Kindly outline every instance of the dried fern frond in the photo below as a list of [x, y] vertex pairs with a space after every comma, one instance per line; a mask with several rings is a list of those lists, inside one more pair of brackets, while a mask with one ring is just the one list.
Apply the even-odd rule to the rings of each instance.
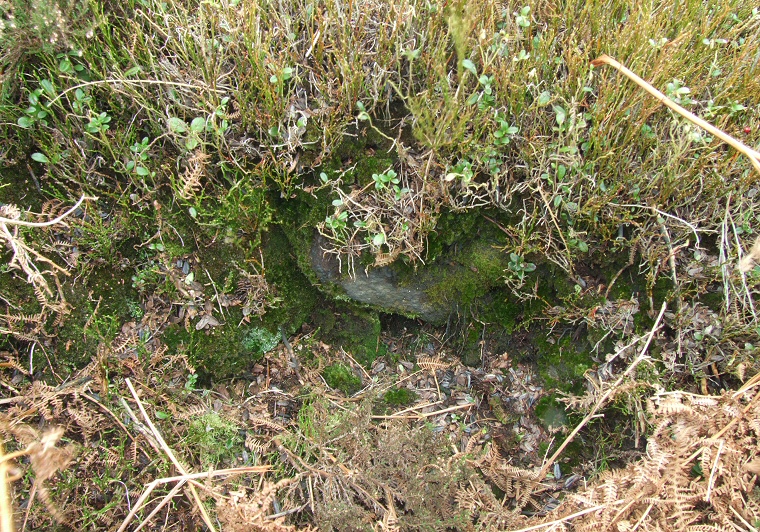
[[206, 167], [210, 157], [199, 147], [187, 161], [185, 170], [180, 177], [180, 181], [177, 193], [182, 199], [189, 200], [195, 198], [202, 187], [201, 178], [206, 174]]
[[439, 370], [444, 370], [450, 367], [452, 363], [443, 361], [439, 355], [435, 357], [422, 357], [417, 360], [417, 364], [420, 368], [424, 370], [433, 372]]
[[263, 417], [259, 416], [250, 416], [248, 420], [252, 425], [261, 427], [265, 427], [269, 429], [273, 430], [277, 432], [281, 432], [286, 431], [285, 427], [275, 422]]

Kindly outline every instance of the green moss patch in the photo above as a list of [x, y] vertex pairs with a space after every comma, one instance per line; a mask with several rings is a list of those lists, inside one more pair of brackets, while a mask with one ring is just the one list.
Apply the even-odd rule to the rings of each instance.
[[335, 364], [325, 368], [322, 375], [328, 385], [332, 388], [342, 391], [346, 396], [350, 396], [359, 391], [362, 387], [362, 382], [360, 378], [356, 376], [348, 366], [341, 364]]

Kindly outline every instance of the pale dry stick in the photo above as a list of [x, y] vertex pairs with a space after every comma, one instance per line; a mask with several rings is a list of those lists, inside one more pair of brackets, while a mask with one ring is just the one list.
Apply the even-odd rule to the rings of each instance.
[[143, 505], [152, 492], [157, 486], [174, 482], [193, 482], [197, 479], [239, 474], [252, 473], [265, 473], [271, 471], [270, 466], [248, 466], [244, 467], [218, 470], [201, 473], [196, 473], [164, 478], [156, 479], [146, 486], [147, 487], [123, 522], [117, 532], [123, 532]]
[[611, 503], [599, 505], [579, 511], [575, 513], [553, 521], [542, 523], [517, 530], [509, 531], [512, 532], [530, 532], [553, 526], [599, 510], [607, 508], [610, 506], [623, 503], [626, 500], [619, 500]]
[[466, 403], [468, 404], [458, 405], [432, 412], [415, 415], [392, 415], [388, 416], [382, 415], [375, 415], [371, 416], [371, 419], [423, 419], [437, 415], [475, 406], [475, 403]]
[[622, 382], [646, 357], [646, 353], [651, 342], [658, 328], [667, 306], [667, 302], [663, 302], [662, 307], [651, 330], [647, 335], [647, 340], [636, 359], [632, 362], [626, 370], [600, 399], [598, 399], [586, 417], [581, 421], [544, 465], [535, 478], [542, 479], [559, 456], [580, 431], [596, 414]]
[[654, 502], [650, 502], [650, 503], [645, 511], [637, 522], [631, 530], [631, 532], [635, 532], [647, 516], [653, 507], [654, 506]]
[[[754, 320], [757, 320], [758, 318], [750, 290], [747, 284], [746, 273], [740, 266], [737, 270], [738, 270], [741, 278], [744, 294]], [[742, 249], [737, 230], [733, 217], [729, 212], [729, 217], [733, 231], [734, 241], [738, 252], [742, 254]], [[753, 248], [757, 244], [760, 240], [756, 240], [755, 244], [753, 244]], [[750, 251], [750, 255], [752, 255], [752, 251]]]
[[573, 274], [573, 267], [569, 252], [570, 252], [570, 248], [561, 230], [556, 217], [552, 209], [549, 201], [546, 195], [541, 186], [539, 186], [538, 190], [554, 224], [563, 243], [568, 254], [568, 273]]
[[[619, 204], [611, 202], [607, 205], [614, 207], [647, 209], [652, 211], [663, 217], [669, 218], [686, 226], [691, 230], [695, 237], [696, 241], [696, 246], [699, 247], [701, 243], [699, 236], [697, 227], [685, 220], [677, 216], [673, 215], [651, 206], [636, 204]], [[703, 230], [703, 232], [708, 232], [707, 230]]]
[[431, 406], [435, 406], [442, 403], [442, 401], [433, 402], [419, 405], [412, 406], [403, 410], [402, 410], [391, 415], [396, 416], [407, 413], [407, 412], [419, 410], [423, 408], [426, 408]]
[[736, 517], [746, 526], [748, 531], [753, 532], [758, 532], [758, 528], [754, 526], [753, 526], [742, 517], [733, 506], [729, 505], [729, 507]]
[[90, 200], [97, 201], [98, 197], [89, 197], [84, 195], [76, 202], [77, 203], [64, 213], [52, 220], [45, 222], [29, 222], [21, 220], [16, 220], [3, 217], [0, 217], [0, 224], [15, 225], [29, 227], [46, 227], [54, 225], [58, 223], [71, 214], [86, 200]]
[[[138, 405], [144, 419], [164, 452], [169, 458], [178, 470], [184, 475], [188, 474], [184, 467], [176, 458], [172, 450], [166, 443], [161, 434], [153, 424], [144, 407], [129, 378], [126, 378], [125, 381]], [[211, 532], [217, 532], [207, 511], [200, 498], [194, 486], [190, 485], [190, 490], [200, 513], [204, 521]]]
[[714, 487], [715, 480], [715, 476], [720, 456], [723, 450], [724, 444], [725, 443], [722, 439], [715, 457], [708, 483], [708, 487], [707, 492], [705, 496], [705, 501], [710, 502], [711, 493]]
[[11, 502], [10, 487], [8, 480], [9, 467], [7, 455], [5, 455], [3, 441], [0, 440], [0, 532], [14, 532], [13, 513]]
[[413, 372], [397, 381], [381, 389], [380, 392], [382, 392], [386, 391], [395, 386], [407, 380], [418, 375], [424, 371], [425, 370], [420, 370]]
[[353, 356], [352, 356], [342, 348], [341, 347], [341, 352], [346, 356], [353, 362], [358, 366], [367, 379], [368, 383], [372, 381], [372, 378], [370, 374], [366, 371], [364, 367], [355, 360]]
[[664, 94], [613, 58], [605, 54], [590, 62], [593, 66], [598, 67], [604, 65], [609, 65], [616, 69], [668, 107], [691, 122], [719, 138], [748, 157], [755, 170], [760, 174], [760, 152], [753, 149], [682, 107], [670, 99]]
[[726, 250], [730, 245], [728, 234], [728, 215], [730, 207], [731, 197], [731, 192], [729, 192], [727, 200], [725, 213], [721, 227], [720, 245], [719, 254], [719, 261], [723, 282], [723, 287], [726, 313], [730, 312], [731, 300], [730, 298], [732, 285], [730, 282], [730, 278], [728, 264], [728, 255]]
[[173, 488], [163, 497], [161, 501], [143, 520], [132, 532], [139, 532], [144, 526], [148, 524], [155, 515], [176, 496], [180, 489], [187, 483], [184, 479], [177, 482]]

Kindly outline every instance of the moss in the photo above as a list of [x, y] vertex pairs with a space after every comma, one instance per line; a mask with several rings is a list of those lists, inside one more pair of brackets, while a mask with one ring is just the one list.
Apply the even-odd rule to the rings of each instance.
[[171, 351], [184, 350], [190, 361], [196, 368], [204, 381], [234, 377], [248, 372], [251, 366], [261, 359], [266, 352], [274, 348], [279, 341], [279, 335], [260, 326], [236, 327], [241, 315], [231, 312], [226, 325], [203, 331], [188, 330], [178, 325], [171, 325], [164, 331], [163, 340]]
[[189, 448], [198, 453], [198, 460], [203, 469], [216, 468], [221, 462], [229, 463], [233, 462], [237, 453], [242, 451], [243, 439], [236, 424], [224, 419], [215, 412], [210, 412], [192, 420], [188, 427], [187, 440], [189, 444]]
[[322, 375], [328, 385], [332, 388], [342, 391], [346, 396], [350, 396], [359, 391], [362, 387], [362, 383], [360, 378], [353, 374], [352, 370], [348, 367], [342, 364], [335, 364], [325, 368]]
[[393, 387], [384, 394], [383, 401], [390, 406], [404, 406], [413, 403], [418, 397], [417, 393], [406, 388], [399, 388]]
[[58, 343], [57, 356], [58, 362], [68, 365], [73, 369], [83, 366], [90, 361], [97, 351], [98, 344], [102, 342], [109, 344], [119, 332], [122, 324], [132, 320], [139, 298], [137, 291], [133, 288], [129, 273], [107, 268], [91, 269], [83, 285], [67, 284], [65, 294], [71, 310], [56, 333]]
[[507, 265], [507, 256], [495, 246], [495, 241], [485, 239], [474, 239], [448, 251], [444, 256], [445, 262], [440, 261], [422, 273], [424, 283], [430, 287], [425, 291], [433, 303], [447, 304], [455, 303], [461, 308], [465, 308], [484, 296], [493, 288], [503, 286], [503, 273]]
[[381, 324], [379, 316], [376, 312], [340, 302], [335, 302], [332, 308], [326, 311], [333, 314], [334, 321], [330, 330], [325, 331], [322, 335], [327, 343], [343, 347], [347, 351], [352, 354], [355, 360], [366, 367], [370, 367], [373, 361], [377, 358], [385, 355], [387, 348], [380, 340]]
[[565, 406], [557, 401], [557, 397], [553, 394], [542, 397], [535, 406], [535, 413], [546, 429], [557, 429], [567, 425], [568, 421]]
[[589, 353], [580, 346], [575, 344], [571, 336], [564, 336], [556, 340], [554, 344], [550, 343], [545, 336], [538, 334], [533, 339], [538, 352], [536, 361], [539, 374], [548, 389], [554, 389], [569, 393], [581, 393], [583, 389], [584, 377], [585, 372], [593, 366], [593, 361]]
[[264, 274], [269, 284], [275, 287], [276, 294], [280, 301], [276, 307], [269, 310], [265, 316], [264, 323], [274, 329], [282, 325], [288, 333], [292, 333], [310, 318], [313, 310], [322, 298], [318, 289], [313, 286], [299, 268], [296, 252], [280, 226], [272, 226], [264, 238], [263, 254], [264, 258]]

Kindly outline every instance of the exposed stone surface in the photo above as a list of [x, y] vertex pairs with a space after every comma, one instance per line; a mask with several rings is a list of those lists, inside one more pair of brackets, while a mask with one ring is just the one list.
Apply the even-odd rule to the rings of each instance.
[[442, 304], [433, 302], [426, 293], [427, 283], [419, 276], [409, 274], [414, 278], [410, 279], [405, 275], [404, 284], [400, 283], [397, 275], [392, 267], [371, 268], [366, 271], [358, 268], [354, 277], [347, 274], [345, 264], [341, 273], [340, 263], [335, 255], [324, 253], [322, 245], [324, 241], [322, 237], [318, 236], [313, 241], [310, 254], [312, 268], [321, 282], [339, 286], [350, 299], [383, 309], [387, 312], [393, 312], [408, 315], [418, 316], [427, 321], [437, 323], [444, 321], [452, 309]]

